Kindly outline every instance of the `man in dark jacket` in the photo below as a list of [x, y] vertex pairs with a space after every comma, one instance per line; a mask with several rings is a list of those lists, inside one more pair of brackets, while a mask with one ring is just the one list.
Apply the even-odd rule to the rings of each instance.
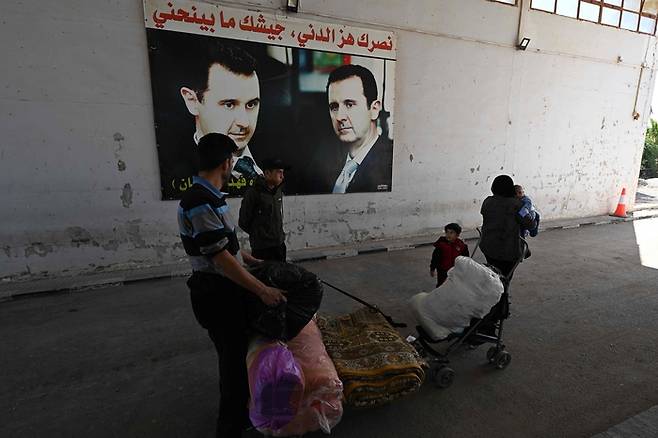
[[252, 256], [258, 259], [267, 260], [286, 261], [286, 255], [285, 234], [283, 228], [283, 199], [282, 186], [284, 178], [284, 172], [289, 168], [281, 160], [275, 159], [263, 160], [263, 168], [264, 174], [256, 179], [253, 186], [246, 191], [239, 211], [239, 225], [249, 236], [252, 252]]
[[450, 223], [444, 227], [445, 235], [440, 237], [434, 244], [434, 249], [430, 265], [430, 273], [433, 278], [436, 274], [437, 280], [437, 287], [444, 283], [447, 278], [447, 272], [455, 265], [455, 259], [459, 256], [463, 256], [468, 257], [470, 254], [467, 246], [459, 237], [462, 231], [461, 226], [456, 223]]

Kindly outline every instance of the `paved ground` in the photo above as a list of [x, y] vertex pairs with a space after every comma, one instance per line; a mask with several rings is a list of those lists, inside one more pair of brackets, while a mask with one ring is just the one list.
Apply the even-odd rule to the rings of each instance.
[[635, 202], [636, 204], [636, 208], [658, 208], [658, 178], [651, 178], [653, 179], [642, 180], [641, 179], [637, 189]]
[[[485, 348], [460, 353], [452, 364], [458, 375], [454, 386], [442, 392], [427, 385], [417, 394], [379, 409], [348, 412], [333, 433], [337, 437], [581, 437], [590, 437], [658, 404], [658, 317], [658, 271], [641, 264], [658, 266], [655, 255], [658, 244], [658, 218], [545, 232], [532, 241], [533, 256], [518, 269], [512, 288], [512, 318], [507, 322], [506, 342], [514, 360], [505, 371], [495, 371], [484, 365]], [[184, 279], [137, 282], [125, 286], [27, 298], [0, 303], [0, 437], [211, 437], [216, 409], [216, 357], [210, 342], [192, 319]], [[413, 294], [433, 287], [427, 268], [431, 247], [304, 263], [327, 280], [379, 303], [383, 308], [403, 320], [409, 320], [406, 300]], [[327, 290], [323, 307], [325, 312], [344, 312], [355, 308], [353, 303]]]
[[592, 438], [624, 438], [628, 437], [637, 438], [655, 438], [658, 434], [658, 405], [626, 420], [622, 423], [598, 435]]

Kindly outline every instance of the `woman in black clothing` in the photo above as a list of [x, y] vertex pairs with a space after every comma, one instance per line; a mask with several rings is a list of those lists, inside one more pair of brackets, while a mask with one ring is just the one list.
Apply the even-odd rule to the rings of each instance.
[[532, 228], [532, 219], [528, 216], [522, 218], [519, 214], [523, 204], [515, 197], [514, 183], [511, 177], [507, 175], [499, 175], [494, 180], [491, 187], [493, 195], [486, 198], [483, 202], [481, 209], [481, 213], [483, 217], [482, 236], [480, 243], [480, 247], [486, 259], [487, 263], [499, 269], [503, 275], [508, 276], [511, 272], [523, 249], [520, 237], [520, 227]]

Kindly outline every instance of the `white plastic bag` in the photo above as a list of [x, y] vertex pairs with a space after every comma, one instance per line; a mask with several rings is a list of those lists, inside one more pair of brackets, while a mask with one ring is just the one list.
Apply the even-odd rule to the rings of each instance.
[[447, 280], [438, 288], [429, 293], [420, 293], [411, 298], [411, 307], [418, 322], [434, 340], [444, 339], [452, 333], [457, 333], [469, 326], [472, 318], [482, 318], [488, 314], [493, 306], [497, 304], [504, 290], [503, 285], [498, 275], [490, 269], [467, 257], [460, 257], [456, 259], [454, 267], [448, 271]]

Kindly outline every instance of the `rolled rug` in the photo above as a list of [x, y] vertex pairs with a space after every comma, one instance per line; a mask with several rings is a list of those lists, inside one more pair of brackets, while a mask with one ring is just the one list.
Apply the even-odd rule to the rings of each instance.
[[318, 317], [318, 323], [326, 348], [344, 385], [344, 396], [347, 404], [357, 407], [368, 407], [381, 405], [416, 391], [420, 388], [425, 376], [420, 357], [416, 351], [386, 320], [381, 314], [366, 308], [362, 308], [350, 314], [337, 317]]

